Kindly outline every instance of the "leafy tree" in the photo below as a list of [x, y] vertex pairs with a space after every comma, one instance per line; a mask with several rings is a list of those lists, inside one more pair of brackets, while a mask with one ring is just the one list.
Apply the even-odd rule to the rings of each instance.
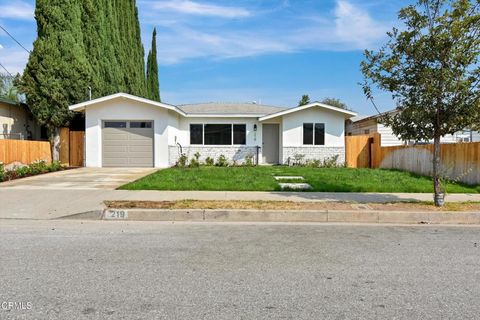
[[6, 74], [0, 73], [0, 97], [1, 97], [14, 101], [19, 102], [22, 100], [17, 88], [15, 84], [15, 79], [20, 76], [18, 74], [16, 77], [12, 77], [10, 74]]
[[365, 78], [363, 88], [366, 95], [374, 104], [372, 90], [374, 86], [391, 93], [397, 105], [398, 113], [385, 117], [384, 122], [392, 128], [393, 132], [404, 140], [420, 141], [433, 139], [434, 144], [433, 163], [433, 181], [436, 205], [440, 206], [443, 201], [439, 201], [444, 191], [440, 181], [440, 137], [447, 135], [471, 126], [479, 121], [480, 109], [480, 66], [479, 62], [480, 46], [480, 0], [420, 0], [415, 4], [402, 9], [399, 13], [399, 19], [404, 22], [404, 32], [394, 28], [388, 35], [389, 41], [377, 52], [365, 51], [365, 59], [360, 65]]
[[156, 30], [154, 27], [152, 38], [152, 47], [148, 55], [147, 64], [146, 78], [147, 84], [147, 95], [149, 99], [156, 101], [161, 101], [160, 96], [159, 84], [158, 69], [157, 55], [156, 38]]
[[22, 77], [18, 82], [21, 91], [26, 94], [27, 104], [41, 125], [45, 125], [49, 131], [52, 143], [52, 160], [59, 160], [59, 149], [60, 143], [59, 128], [68, 124], [72, 117], [72, 112], [68, 111], [68, 106], [74, 103], [86, 100], [86, 89], [89, 83], [90, 68], [83, 45], [83, 36], [81, 28], [81, 0], [61, 0], [53, 2], [49, 0], [37, 0], [35, 14], [38, 36], [33, 45], [33, 49]]
[[301, 106], [306, 105], [310, 103], [310, 100], [309, 95], [302, 95], [302, 96], [298, 104], [298, 106]]
[[340, 100], [335, 98], [330, 98], [328, 97], [324, 99], [320, 102], [322, 103], [339, 108], [348, 110], [348, 106]]

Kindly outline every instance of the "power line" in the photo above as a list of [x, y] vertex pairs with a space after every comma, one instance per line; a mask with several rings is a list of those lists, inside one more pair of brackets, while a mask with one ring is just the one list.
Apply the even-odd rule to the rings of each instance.
[[27, 49], [14, 37], [2, 26], [0, 24], [0, 28], [11, 38], [21, 47], [28, 53], [30, 54], [31, 53], [30, 50]]
[[14, 77], [6, 68], [4, 65], [0, 63], [0, 67], [4, 69], [12, 78]]

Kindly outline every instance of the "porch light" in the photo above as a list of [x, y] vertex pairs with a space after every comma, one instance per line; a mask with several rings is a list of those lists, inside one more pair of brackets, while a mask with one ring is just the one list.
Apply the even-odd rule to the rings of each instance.
[[253, 129], [256, 133], [257, 130], [257, 126], [258, 125], [254, 124]]

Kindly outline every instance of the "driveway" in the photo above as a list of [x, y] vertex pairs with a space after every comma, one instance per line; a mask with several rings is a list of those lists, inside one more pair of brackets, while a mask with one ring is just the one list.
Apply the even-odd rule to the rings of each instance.
[[0, 219], [53, 219], [68, 215], [84, 212], [99, 210], [103, 208], [103, 201], [113, 194], [123, 191], [114, 191], [117, 187], [140, 178], [157, 170], [152, 168], [79, 168], [52, 173], [0, 183]]
[[153, 168], [78, 168], [42, 175], [1, 183], [0, 188], [31, 189], [36, 189], [47, 190], [51, 189], [72, 190], [83, 190], [100, 189], [113, 190], [124, 184], [134, 181], [158, 170]]

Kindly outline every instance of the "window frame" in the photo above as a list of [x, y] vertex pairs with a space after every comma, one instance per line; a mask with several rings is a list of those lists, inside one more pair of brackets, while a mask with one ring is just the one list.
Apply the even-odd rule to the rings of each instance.
[[[322, 122], [306, 122], [302, 123], [302, 145], [305, 146], [325, 146], [326, 144], [326, 123]], [[312, 125], [312, 143], [306, 144], [305, 141], [304, 137], [305, 133], [305, 127], [306, 123], [308, 126], [308, 124]], [[316, 126], [318, 125], [323, 125], [323, 144], [317, 144], [316, 141], [315, 137], [316, 131]]]
[[[201, 123], [197, 122], [193, 122], [188, 124], [189, 132], [189, 137], [191, 134], [191, 125], [201, 125], [202, 127], [202, 144], [191, 144], [191, 140], [189, 141], [190, 145], [197, 146], [234, 146], [238, 147], [241, 146], [245, 146], [247, 145], [248, 137], [248, 127], [247, 123], [242, 122], [238, 123], [228, 122], [205, 122]], [[205, 144], [205, 126], [208, 125], [230, 125], [231, 127], [231, 135], [230, 144]], [[234, 126], [236, 126], [237, 125], [241, 125], [245, 126], [245, 144], [234, 144]]]

